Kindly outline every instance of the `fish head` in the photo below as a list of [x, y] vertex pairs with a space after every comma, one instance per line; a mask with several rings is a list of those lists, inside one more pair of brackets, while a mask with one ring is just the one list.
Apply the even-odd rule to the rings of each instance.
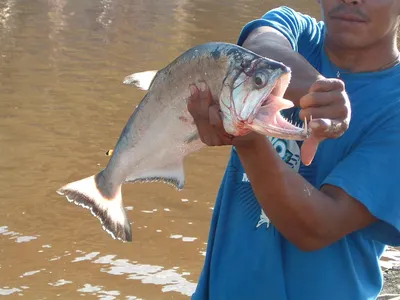
[[235, 136], [240, 136], [245, 135], [252, 131], [268, 136], [280, 138], [299, 140], [304, 140], [308, 135], [305, 130], [292, 124], [281, 116], [281, 110], [293, 107], [294, 103], [283, 98], [285, 92], [290, 82], [291, 76], [291, 72], [290, 68], [279, 62], [264, 57], [254, 56], [249, 59], [243, 59], [241, 63], [234, 66], [226, 77], [220, 95], [219, 101], [224, 127], [227, 132]]

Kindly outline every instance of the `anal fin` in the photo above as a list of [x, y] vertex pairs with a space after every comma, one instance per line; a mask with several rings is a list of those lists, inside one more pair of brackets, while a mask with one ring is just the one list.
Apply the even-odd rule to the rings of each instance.
[[125, 182], [134, 183], [138, 182], [142, 183], [157, 182], [162, 182], [174, 186], [176, 189], [181, 190], [183, 189], [185, 182], [185, 176], [184, 172], [183, 161], [174, 162], [157, 168], [148, 169], [143, 171], [138, 174], [134, 173], [126, 178]]

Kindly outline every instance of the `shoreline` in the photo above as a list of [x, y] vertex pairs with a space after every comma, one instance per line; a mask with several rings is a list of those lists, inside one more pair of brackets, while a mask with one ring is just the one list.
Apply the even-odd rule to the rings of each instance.
[[391, 269], [384, 271], [384, 279], [385, 281], [383, 289], [379, 297], [377, 298], [380, 300], [400, 300], [400, 268], [396, 268], [398, 269]]
[[384, 286], [380, 295], [377, 299], [380, 300], [400, 300], [400, 248], [388, 247], [384, 254], [382, 255], [381, 262], [381, 266], [383, 271], [384, 281]]

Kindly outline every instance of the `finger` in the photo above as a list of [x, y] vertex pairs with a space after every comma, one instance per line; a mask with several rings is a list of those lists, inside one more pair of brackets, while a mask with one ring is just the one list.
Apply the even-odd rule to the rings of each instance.
[[335, 90], [333, 91], [321, 92], [311, 92], [303, 96], [300, 100], [300, 107], [303, 108], [318, 106], [324, 106], [329, 105], [333, 103], [338, 104], [345, 106], [345, 105], [348, 106], [349, 101], [347, 96], [343, 91]]
[[215, 104], [209, 107], [209, 122], [211, 126], [213, 129], [222, 140], [226, 137], [230, 136], [225, 130], [222, 119], [220, 114], [219, 105]]
[[222, 139], [223, 140], [223, 144], [226, 145], [232, 145], [233, 140], [234, 136], [230, 135], [224, 135]]
[[208, 146], [216, 146], [232, 144], [233, 137], [226, 132], [224, 128], [222, 119], [220, 115], [219, 105], [214, 103], [210, 90], [205, 82], [199, 82], [199, 88], [193, 85], [190, 86], [191, 95], [188, 100], [188, 109], [190, 114], [192, 115], [200, 137], [201, 141]]
[[210, 146], [217, 146], [228, 145], [232, 144], [232, 138], [231, 138], [227, 135], [222, 134], [215, 132], [213, 132], [213, 134], [207, 136], [208, 140], [207, 141], [207, 145]]
[[309, 90], [309, 92], [327, 92], [335, 90], [342, 91], [344, 91], [345, 87], [345, 86], [344, 82], [338, 79], [332, 78], [323, 78], [325, 79], [316, 80], [312, 85]]
[[330, 92], [311, 92], [307, 94], [300, 99], [300, 107], [303, 108], [328, 105], [335, 101], [337, 101], [339, 97], [341, 97], [342, 96], [337, 94], [341, 92], [336, 91], [332, 91]]
[[348, 119], [349, 111], [348, 107], [343, 105], [337, 104], [334, 105], [317, 107], [311, 107], [305, 108], [300, 110], [299, 115], [300, 119], [303, 120], [307, 119], [310, 120], [312, 115], [312, 119], [317, 119], [321, 118], [328, 119], [347, 120]]
[[187, 107], [189, 112], [192, 116], [198, 131], [201, 141], [207, 145], [213, 142], [209, 132], [210, 128], [209, 119], [209, 103], [211, 102], [208, 96], [211, 96], [207, 92], [207, 88], [204, 84], [200, 86], [201, 88], [200, 90], [193, 84], [189, 86], [191, 94], [188, 100]]
[[348, 123], [344, 121], [339, 120], [321, 119], [314, 119], [310, 122], [309, 126], [312, 130], [311, 132], [312, 136], [313, 136], [322, 140], [322, 139], [329, 138], [337, 138], [341, 136], [348, 128]]
[[187, 102], [187, 108], [189, 112], [193, 117], [197, 116], [198, 110], [198, 105], [199, 91], [197, 87], [194, 84], [190, 84], [192, 85], [189, 85], [190, 93], [191, 94]]
[[234, 137], [233, 135], [229, 134], [226, 132], [224, 127], [223, 122], [221, 115], [221, 111], [219, 109], [219, 105], [217, 104], [213, 104], [209, 109], [209, 113], [210, 117], [209, 118], [211, 126], [213, 126], [217, 133], [224, 145], [225, 144], [231, 144], [232, 140]]
[[196, 85], [192, 84], [189, 85], [190, 94], [191, 94], [189, 98], [189, 102], [196, 101], [199, 96], [199, 91]]
[[320, 139], [314, 136], [311, 136], [303, 142], [301, 149], [301, 159], [303, 164], [307, 166], [311, 164], [314, 158], [318, 148], [319, 142], [320, 144]]
[[228, 145], [232, 143], [231, 140], [223, 136], [218, 136], [218, 143], [217, 145], [219, 146], [224, 145]]
[[200, 118], [204, 119], [208, 119], [208, 108], [211, 104], [213, 102], [211, 93], [206, 83], [204, 81], [199, 83], [199, 89], [194, 85], [189, 86], [191, 94], [188, 100], [187, 108], [188, 108], [190, 114], [196, 119]]
[[222, 119], [220, 113], [219, 106], [218, 104], [214, 104], [214, 105], [209, 106], [209, 116], [210, 124], [218, 127], [219, 126], [223, 126], [223, 124]]
[[201, 81], [199, 84], [199, 101], [201, 105], [201, 111], [203, 112], [207, 112], [208, 114], [209, 107], [212, 103], [213, 101], [211, 93], [206, 83], [207, 82]]

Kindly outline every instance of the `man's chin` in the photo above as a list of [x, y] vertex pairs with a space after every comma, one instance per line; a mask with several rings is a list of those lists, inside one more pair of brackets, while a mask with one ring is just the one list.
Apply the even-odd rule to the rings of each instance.
[[355, 31], [337, 31], [335, 32], [333, 31], [329, 33], [330, 39], [333, 44], [341, 48], [350, 49], [358, 49], [366, 47], [369, 43], [369, 39], [362, 37], [364, 36], [363, 32], [358, 32], [354, 30]]

